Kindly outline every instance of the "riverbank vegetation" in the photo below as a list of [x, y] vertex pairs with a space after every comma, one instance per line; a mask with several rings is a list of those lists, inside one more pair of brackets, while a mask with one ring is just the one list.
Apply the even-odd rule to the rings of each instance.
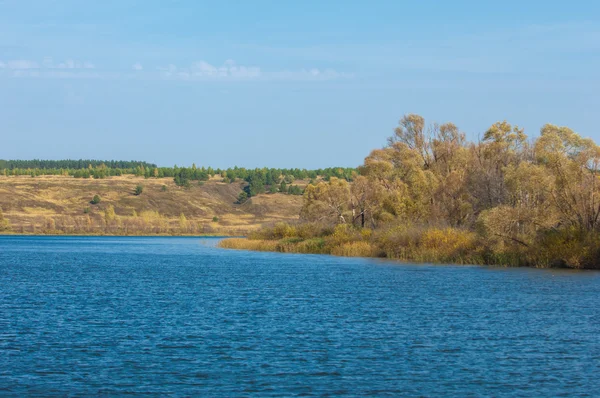
[[528, 139], [523, 130], [504, 121], [493, 124], [476, 143], [467, 141], [464, 134], [452, 123], [427, 125], [421, 116], [410, 114], [403, 117], [386, 147], [372, 151], [351, 179], [332, 178], [309, 184], [304, 191], [300, 223], [280, 223], [251, 233], [248, 240], [224, 240], [222, 247], [274, 250], [282, 252], [321, 253], [349, 256], [378, 256], [410, 261], [549, 267], [600, 268], [600, 148], [592, 140], [583, 138], [570, 129], [549, 124], [542, 127], [538, 138]]

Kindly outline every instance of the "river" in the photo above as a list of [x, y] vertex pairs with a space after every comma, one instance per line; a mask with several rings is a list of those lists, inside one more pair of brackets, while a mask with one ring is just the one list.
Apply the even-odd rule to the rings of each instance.
[[121, 395], [126, 394], [228, 396], [267, 395], [520, 396], [594, 395], [600, 393], [600, 272], [406, 264], [383, 260], [222, 250], [216, 247], [217, 238], [109, 237], [32, 237], [0, 236], [0, 395]]

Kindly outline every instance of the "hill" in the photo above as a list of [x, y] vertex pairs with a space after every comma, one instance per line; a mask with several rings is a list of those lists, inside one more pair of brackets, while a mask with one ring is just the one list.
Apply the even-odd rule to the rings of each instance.
[[[243, 204], [237, 204], [238, 196], [247, 182], [224, 183], [220, 177], [211, 178], [207, 181], [192, 184], [187, 188], [176, 186], [172, 178], [146, 178], [128, 175], [95, 179], [84, 179], [67, 176], [0, 176], [0, 208], [12, 232], [21, 233], [112, 234], [211, 234], [240, 235], [278, 221], [297, 221], [302, 203], [302, 196], [277, 193], [256, 195]], [[143, 186], [142, 194], [136, 195], [135, 190], [138, 185]], [[99, 195], [100, 203], [90, 204], [95, 195]], [[306, 186], [306, 181], [296, 180], [295, 185]]]

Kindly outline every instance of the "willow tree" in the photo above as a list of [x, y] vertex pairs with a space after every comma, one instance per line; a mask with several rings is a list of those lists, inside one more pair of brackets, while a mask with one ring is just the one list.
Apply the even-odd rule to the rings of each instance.
[[535, 153], [539, 163], [544, 165], [551, 174], [553, 182], [550, 191], [553, 201], [563, 223], [573, 226], [582, 231], [588, 232], [600, 230], [600, 147], [590, 139], [585, 139], [568, 128], [547, 124], [541, 130], [541, 135], [535, 146]]
[[319, 221], [335, 223], [344, 223], [348, 222], [349, 215], [350, 210], [349, 206], [350, 200], [350, 188], [349, 183], [345, 180], [331, 177], [329, 182], [320, 182], [315, 185], [308, 185], [305, 190], [304, 195], [304, 202], [301, 211], [301, 218], [305, 220], [314, 221]]

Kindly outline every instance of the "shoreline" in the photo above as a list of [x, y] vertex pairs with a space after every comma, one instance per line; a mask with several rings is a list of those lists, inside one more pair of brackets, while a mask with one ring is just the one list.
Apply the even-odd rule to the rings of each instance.
[[323, 250], [319, 251], [299, 250], [297, 244], [305, 241], [300, 241], [295, 244], [291, 244], [284, 239], [278, 240], [267, 240], [251, 239], [244, 237], [225, 237], [216, 246], [226, 250], [242, 250], [258, 252], [267, 252], [288, 254], [325, 255], [338, 257], [359, 258], [387, 260], [402, 263], [442, 265], [469, 266], [477, 266], [495, 268], [521, 268], [589, 271], [600, 271], [600, 269], [590, 268], [581, 268], [564, 266], [538, 265], [518, 265], [507, 263], [492, 263], [469, 261], [443, 261], [430, 258], [425, 259], [411, 258], [396, 258], [383, 255], [363, 255], [366, 253], [352, 252], [348, 252], [336, 253], [331, 251]]
[[94, 237], [164, 237], [193, 237], [204, 238], [208, 237], [221, 238], [234, 238], [241, 237], [238, 235], [216, 234], [105, 234], [83, 233], [82, 234], [76, 233], [61, 233], [57, 234], [47, 233], [11, 233], [1, 232], [0, 237], [9, 236], [36, 236], [43, 237], [41, 236], [56, 237], [87, 237], [85, 236]]

